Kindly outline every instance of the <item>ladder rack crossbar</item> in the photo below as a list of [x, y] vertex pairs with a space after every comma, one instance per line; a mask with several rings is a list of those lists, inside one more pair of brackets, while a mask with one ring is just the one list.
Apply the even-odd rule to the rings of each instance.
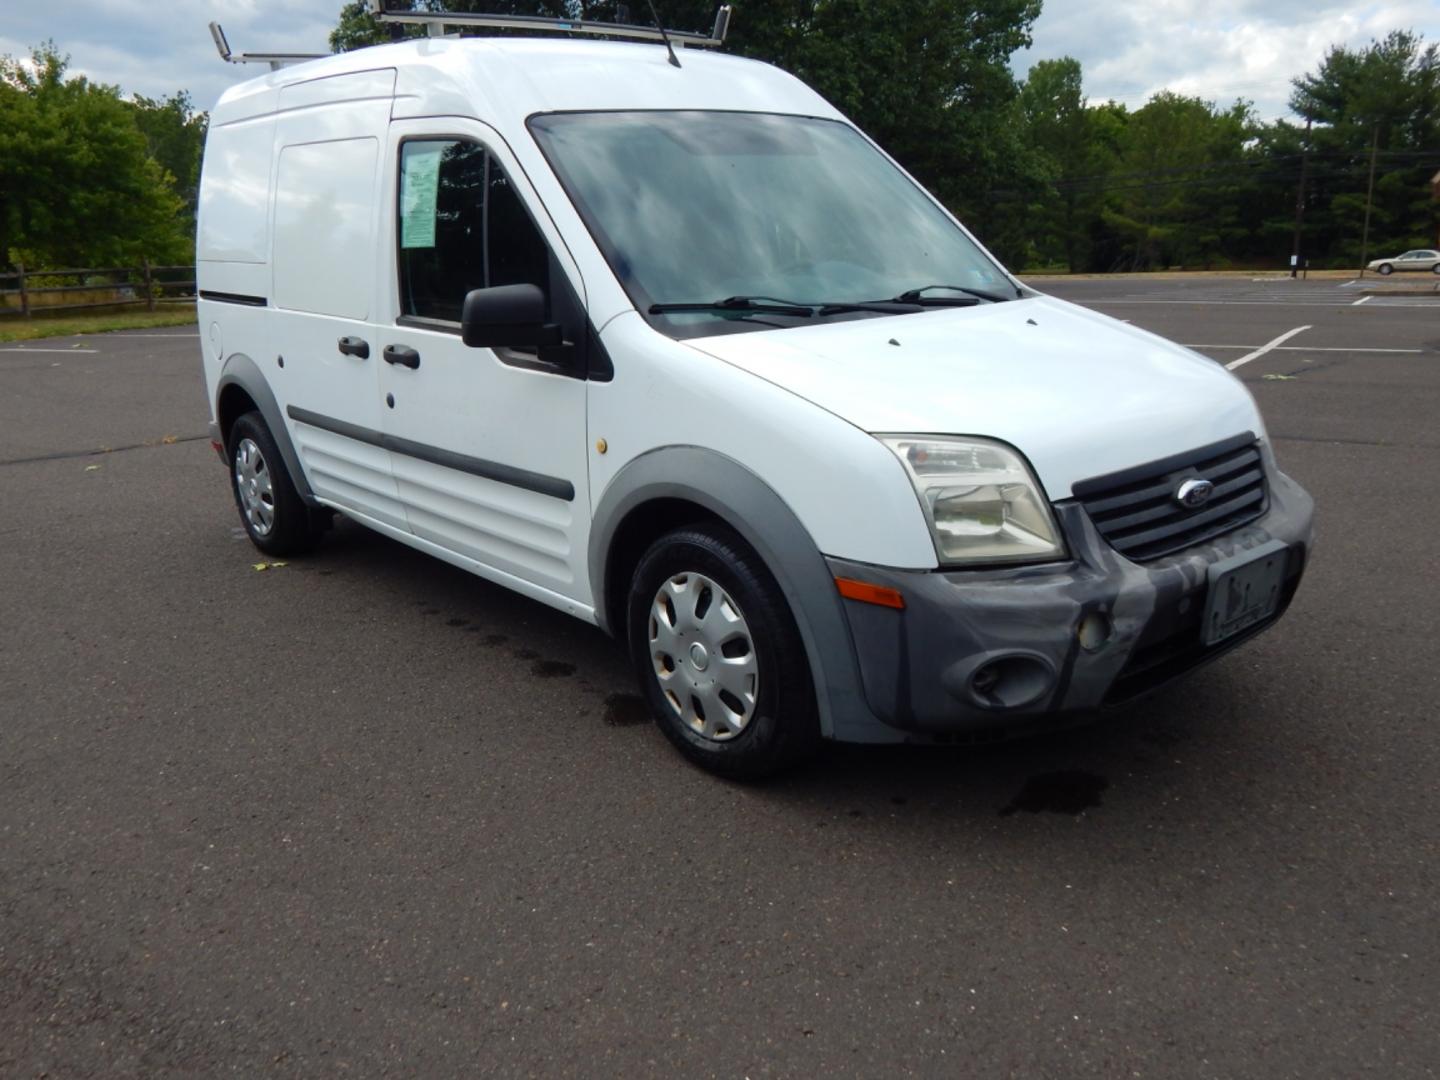
[[540, 30], [627, 38], [661, 43], [668, 37], [672, 43], [701, 48], [716, 48], [722, 46], [728, 31], [731, 9], [729, 5], [720, 7], [713, 32], [709, 35], [687, 31], [666, 30], [639, 25], [537, 16], [503, 15], [474, 12], [435, 12], [391, 11], [383, 9], [384, 0], [371, 0], [371, 14], [379, 22], [406, 23], [426, 26], [432, 28], [479, 26], [513, 29]]
[[297, 63], [322, 58], [333, 54], [271, 53], [242, 53], [231, 56], [231, 62], [283, 62]]
[[321, 58], [327, 54], [285, 53], [246, 53], [234, 54], [230, 48], [223, 30], [218, 22], [212, 21], [208, 26], [220, 57], [226, 62], [238, 64], [253, 63], [267, 63], [274, 71], [287, 64], [299, 63]]

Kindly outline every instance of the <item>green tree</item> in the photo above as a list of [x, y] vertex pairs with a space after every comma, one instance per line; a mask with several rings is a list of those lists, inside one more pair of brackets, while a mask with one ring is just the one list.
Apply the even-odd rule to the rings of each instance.
[[182, 200], [193, 218], [197, 203], [202, 153], [209, 115], [195, 109], [188, 91], [179, 91], [165, 98], [153, 99], [136, 94], [131, 101], [137, 126], [145, 138], [149, 154], [171, 176], [173, 192]]
[[1329, 49], [1318, 70], [1294, 79], [1290, 106], [1300, 116], [1326, 127], [1360, 145], [1378, 128], [1382, 146], [1397, 144], [1433, 147], [1440, 138], [1440, 45], [1425, 45], [1422, 36], [1409, 31], [1394, 31], [1382, 40], [1355, 51], [1339, 45]]
[[189, 228], [167, 174], [147, 152], [146, 141], [136, 124], [133, 107], [121, 99], [119, 89], [65, 76], [67, 61], [48, 43], [35, 50], [28, 63], [0, 56], [0, 259], [10, 264], [18, 258], [33, 266], [90, 265], [134, 262], [145, 256], [157, 261], [174, 261], [190, 257]]
[[1359, 257], [1371, 147], [1376, 148], [1376, 190], [1371, 222], [1371, 250], [1435, 244], [1440, 223], [1440, 207], [1428, 197], [1428, 180], [1440, 163], [1440, 47], [1409, 31], [1397, 31], [1362, 48], [1332, 47], [1316, 70], [1294, 80], [1290, 108], [1313, 124], [1314, 176], [1311, 231], [1318, 252], [1349, 264]]
[[1112, 105], [1089, 108], [1083, 95], [1081, 63], [1071, 57], [1036, 62], [1020, 88], [1019, 107], [1027, 143], [1038, 156], [1045, 183], [1043, 194], [1027, 215], [1032, 257], [1045, 266], [1061, 261], [1072, 271], [1088, 268], [1092, 262], [1093, 234], [1103, 206], [1103, 188], [1117, 157], [1119, 132], [1123, 129], [1125, 109]]
[[1122, 134], [1119, 167], [1112, 176], [1104, 216], [1107, 225], [1123, 237], [1129, 249], [1128, 270], [1168, 265], [1209, 266], [1241, 253], [1247, 233], [1239, 224], [1238, 209], [1249, 180], [1245, 147], [1252, 130], [1250, 107], [1241, 101], [1226, 111], [1205, 100], [1164, 91], [1155, 94], [1144, 107], [1129, 115]]

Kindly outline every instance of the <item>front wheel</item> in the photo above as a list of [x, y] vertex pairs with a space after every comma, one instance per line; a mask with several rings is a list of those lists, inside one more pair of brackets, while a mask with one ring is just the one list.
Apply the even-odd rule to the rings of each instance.
[[712, 772], [735, 779], [759, 779], [812, 751], [819, 739], [811, 673], [794, 619], [769, 569], [739, 536], [720, 525], [679, 529], [657, 540], [639, 561], [628, 600], [627, 637], [641, 687], [663, 732], [688, 759]]
[[1385, 263], [1376, 268], [1382, 276], [1387, 276], [1391, 274], [1394, 268], [1391, 264]]
[[1440, 277], [1440, 262], [1438, 262], [1432, 266], [1432, 273]]
[[253, 544], [267, 554], [277, 556], [297, 554], [312, 548], [323, 530], [323, 523], [299, 496], [285, 466], [277, 445], [260, 413], [252, 411], [235, 420], [229, 436], [231, 486], [242, 522]]

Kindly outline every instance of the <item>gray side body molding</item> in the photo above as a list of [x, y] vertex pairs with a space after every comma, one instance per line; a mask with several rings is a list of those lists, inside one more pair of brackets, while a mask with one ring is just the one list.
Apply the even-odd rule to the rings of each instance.
[[226, 388], [235, 384], [245, 391], [256, 404], [279, 449], [288, 473], [301, 499], [308, 505], [314, 507], [320, 506], [310, 487], [284, 422], [284, 417], [267, 382], [257, 364], [245, 354], [235, 353], [226, 360], [217, 387], [215, 407], [217, 418], [219, 414], [218, 404]]
[[[606, 587], [609, 555], [615, 533], [627, 516], [649, 500], [682, 499], [703, 507], [730, 525], [758, 552], [780, 585], [798, 625], [814, 679], [822, 734], [846, 741], [895, 741], [904, 736], [880, 723], [866, 704], [849, 626], [829, 567], [811, 537], [789, 506], [759, 477], [729, 457], [699, 447], [679, 446], [650, 451], [624, 467], [610, 483], [593, 513], [588, 561], [591, 580], [598, 594]], [[597, 618], [602, 628], [624, 641], [625, 627], [610, 627], [608, 603], [597, 603]], [[613, 588], [628, 590], [629, 582], [617, 582]]]

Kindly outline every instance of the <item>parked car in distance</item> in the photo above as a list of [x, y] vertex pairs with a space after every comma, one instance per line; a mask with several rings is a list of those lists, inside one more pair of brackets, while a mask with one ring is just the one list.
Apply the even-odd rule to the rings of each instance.
[[1440, 275], [1440, 251], [1429, 249], [1415, 249], [1394, 257], [1377, 259], [1367, 263], [1367, 269], [1386, 275], [1399, 271], [1412, 271], [1429, 272]]
[[1257, 405], [1242, 382], [1214, 361], [1121, 321], [1041, 294], [1010, 275], [950, 213], [829, 103], [789, 73], [744, 58], [688, 50], [673, 64], [662, 45], [514, 38], [419, 38], [288, 66], [227, 90], [211, 114], [200, 193], [197, 247], [201, 339], [212, 434], [245, 528], [258, 549], [277, 556], [314, 546], [335, 513], [597, 626], [627, 643], [636, 676], [661, 730], [688, 759], [727, 777], [760, 777], [802, 756], [822, 740], [935, 743], [995, 739], [1131, 700], [1213, 659], [1277, 622], [1296, 592], [1311, 548], [1313, 500], [1278, 466]]

